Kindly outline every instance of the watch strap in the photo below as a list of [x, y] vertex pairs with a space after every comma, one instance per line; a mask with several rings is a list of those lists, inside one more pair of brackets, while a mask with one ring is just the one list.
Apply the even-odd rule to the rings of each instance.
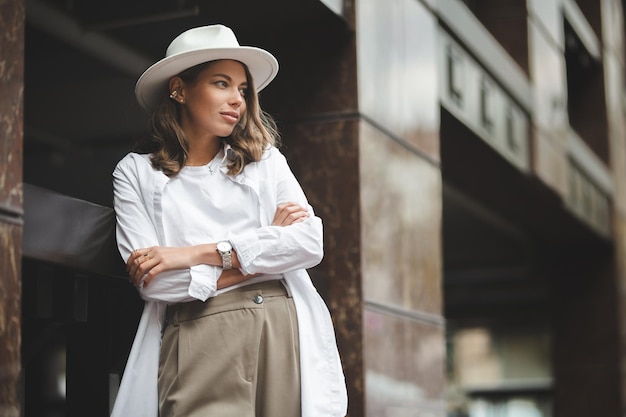
[[232, 251], [230, 250], [226, 252], [220, 252], [220, 253], [222, 257], [223, 267], [222, 265], [223, 270], [228, 270], [232, 269]]
[[[222, 259], [222, 266], [223, 270], [228, 270], [232, 269], [232, 245], [227, 241], [220, 241], [222, 242], [218, 242], [217, 249], [217, 251], [220, 255]], [[220, 250], [220, 246], [224, 245], [222, 244], [226, 244], [228, 248], [228, 250]]]

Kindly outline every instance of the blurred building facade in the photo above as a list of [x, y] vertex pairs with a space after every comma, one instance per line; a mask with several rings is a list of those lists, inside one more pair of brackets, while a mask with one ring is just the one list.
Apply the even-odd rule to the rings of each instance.
[[349, 416], [552, 417], [618, 416], [626, 414], [626, 169], [624, 6], [619, 0], [366, 0], [241, 1], [238, 7], [209, 1], [110, 1], [0, 0], [0, 74], [1, 154], [0, 175], [0, 414], [9, 416], [108, 415], [142, 306], [126, 281], [113, 243], [110, 174], [145, 119], [132, 98], [134, 83], [141, 70], [161, 56], [170, 39], [188, 27], [219, 22], [232, 26], [242, 44], [258, 45], [274, 52], [282, 67], [278, 78], [261, 96], [263, 107], [275, 116], [283, 135], [283, 151], [325, 226], [325, 259], [311, 274], [333, 314], [349, 390]]

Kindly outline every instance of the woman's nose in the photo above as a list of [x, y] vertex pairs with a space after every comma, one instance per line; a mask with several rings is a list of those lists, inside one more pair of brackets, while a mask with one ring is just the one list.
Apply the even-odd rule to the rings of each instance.
[[240, 106], [244, 100], [244, 98], [241, 92], [238, 89], [234, 91], [233, 96], [231, 100], [231, 102], [233, 105]]

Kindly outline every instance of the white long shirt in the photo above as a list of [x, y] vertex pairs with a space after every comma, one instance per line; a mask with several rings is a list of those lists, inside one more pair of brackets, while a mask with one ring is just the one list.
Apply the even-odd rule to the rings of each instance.
[[[260, 227], [224, 227], [202, 244], [226, 238], [230, 240], [237, 253], [243, 274], [282, 275], [290, 288], [296, 308], [299, 325], [302, 417], [344, 417], [347, 409], [347, 394], [332, 323], [327, 307], [314, 287], [305, 269], [316, 265], [322, 259], [322, 222], [315, 215], [284, 157], [276, 148], [269, 148], [259, 162], [248, 164], [240, 175], [226, 176], [226, 166], [221, 165], [215, 175], [222, 175], [229, 179], [233, 192], [222, 196], [223, 199], [235, 198], [237, 205], [254, 214], [250, 221]], [[165, 308], [169, 304], [199, 299], [203, 301], [216, 294], [216, 288], [221, 268], [203, 264], [184, 270], [169, 271], [159, 274], [148, 286], [139, 289], [141, 297], [146, 301], [111, 417], [158, 417], [157, 377], [161, 330]], [[113, 174], [118, 248], [123, 259], [127, 260], [133, 249], [160, 245], [167, 246], [169, 228], [163, 212], [164, 206], [170, 204], [164, 194], [167, 185], [173, 180], [151, 166], [148, 155], [130, 153], [119, 162]], [[277, 206], [289, 200], [308, 208], [310, 217], [305, 221], [286, 227], [270, 226]], [[228, 224], [228, 219], [216, 217], [215, 222]], [[228, 155], [229, 149], [227, 145], [223, 152]]]

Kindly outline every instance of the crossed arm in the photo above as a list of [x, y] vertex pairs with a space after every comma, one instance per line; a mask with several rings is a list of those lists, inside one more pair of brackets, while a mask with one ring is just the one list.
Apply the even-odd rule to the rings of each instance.
[[[222, 266], [222, 260], [216, 249], [216, 242], [186, 247], [175, 247], [155, 246], [144, 248], [137, 248], [132, 251], [125, 265], [129, 275], [129, 280], [133, 285], [138, 286], [143, 282], [143, 286], [147, 286], [159, 273], [171, 270], [184, 269], [195, 265], [204, 264], [216, 266]], [[283, 227], [306, 220], [309, 216], [307, 209], [293, 202], [288, 202], [278, 206], [271, 225]], [[235, 251], [233, 249], [232, 260], [233, 266], [231, 270], [223, 271], [217, 283], [217, 288], [219, 289], [234, 285], [255, 275], [244, 275], [239, 269], [240, 263]]]

